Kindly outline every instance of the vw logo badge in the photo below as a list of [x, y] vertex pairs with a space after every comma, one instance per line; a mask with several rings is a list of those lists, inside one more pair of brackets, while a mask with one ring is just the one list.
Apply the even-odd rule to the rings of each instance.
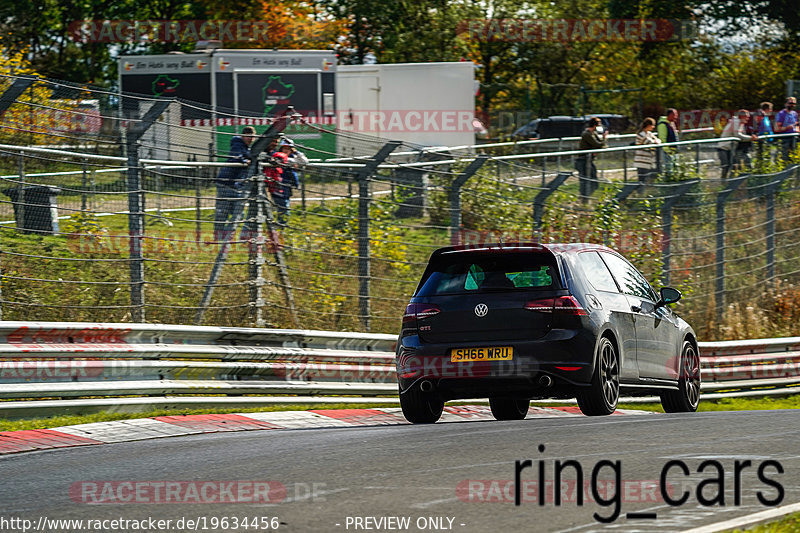
[[474, 310], [475, 314], [479, 317], [483, 317], [487, 315], [488, 311], [488, 307], [485, 303], [481, 303], [476, 306]]

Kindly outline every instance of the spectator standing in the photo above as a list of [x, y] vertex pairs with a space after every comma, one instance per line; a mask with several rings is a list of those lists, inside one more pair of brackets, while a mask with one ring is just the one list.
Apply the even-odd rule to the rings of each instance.
[[[579, 156], [575, 161], [575, 167], [579, 174], [580, 184], [580, 196], [585, 199], [591, 195], [598, 187], [598, 183], [597, 170], [594, 161], [596, 154], [592, 153], [587, 153]], [[608, 132], [603, 130], [601, 119], [597, 117], [592, 117], [588, 122], [587, 126], [583, 132], [579, 144], [578, 150], [592, 150], [605, 148], [608, 145], [606, 141]]]
[[[642, 182], [651, 181], [657, 171], [657, 153], [653, 147], [648, 149], [639, 149], [635, 151], [634, 160], [634, 166], [637, 170], [639, 181]], [[636, 134], [635, 145], [639, 146], [660, 144], [662, 142], [654, 132], [656, 123], [653, 118], [647, 117], [642, 122]]]
[[759, 139], [757, 145], [757, 157], [763, 161], [766, 154], [770, 163], [772, 159], [770, 147], [774, 142], [774, 137], [771, 137], [774, 133], [772, 116], [773, 106], [772, 102], [762, 102], [760, 105], [760, 110], [755, 114], [754, 118], [755, 122], [754, 126], [755, 132]]
[[[679, 131], [677, 125], [678, 111], [673, 108], [669, 108], [664, 116], [659, 117], [657, 124], [657, 133], [658, 137], [662, 143], [670, 143], [679, 141]], [[669, 147], [661, 148], [662, 159], [664, 166], [664, 170], [667, 175], [671, 175], [674, 169], [675, 163], [676, 152], [675, 148]]]
[[775, 125], [774, 129], [776, 134], [787, 134], [781, 139], [782, 143], [782, 153], [784, 161], [788, 161], [790, 153], [794, 151], [797, 145], [797, 137], [793, 135], [789, 136], [788, 134], [797, 133], [800, 131], [798, 128], [798, 114], [795, 110], [796, 102], [796, 97], [788, 97], [785, 103], [785, 108], [778, 112], [775, 118]]
[[758, 136], [753, 125], [753, 118], [748, 110], [744, 109], [740, 109], [736, 114], [739, 122], [737, 125], [733, 119], [733, 135], [739, 138], [733, 157], [733, 165], [743, 165], [749, 168], [753, 168], [753, 159], [750, 155], [750, 150], [753, 146], [753, 141], [758, 140]]
[[[726, 178], [728, 173], [733, 166], [740, 166], [743, 164], [748, 167], [752, 167], [752, 161], [750, 155], [750, 149], [752, 145], [752, 141], [757, 140], [757, 136], [751, 125], [751, 120], [750, 113], [744, 109], [740, 109], [735, 116], [725, 125], [720, 137], [735, 137], [738, 141], [733, 152], [729, 149], [721, 149], [720, 154], [723, 165], [722, 178]], [[723, 155], [727, 150], [727, 155]]]
[[292, 188], [299, 188], [299, 181], [297, 173], [298, 157], [292, 157], [295, 151], [295, 147], [294, 142], [290, 139], [285, 139], [280, 142], [277, 150], [273, 155], [278, 161], [281, 166], [274, 169], [279, 178], [270, 180], [268, 174], [269, 189], [271, 197], [277, 209], [277, 220], [280, 225], [284, 226], [287, 224], [290, 211], [290, 199], [292, 195]]
[[[246, 181], [248, 174], [248, 167], [242, 166], [240, 167], [223, 167], [218, 174], [215, 181], [216, 187], [216, 197], [214, 225], [214, 239], [218, 241], [227, 240], [230, 235], [228, 224], [238, 221], [243, 210], [247, 193], [246, 186]], [[251, 157], [249, 147], [256, 135], [255, 129], [251, 126], [246, 126], [242, 131], [242, 135], [231, 137], [229, 155], [226, 162], [231, 163], [240, 163], [250, 165]]]

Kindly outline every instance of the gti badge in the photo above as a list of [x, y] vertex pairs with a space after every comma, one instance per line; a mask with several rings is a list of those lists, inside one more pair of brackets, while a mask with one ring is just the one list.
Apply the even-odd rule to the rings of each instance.
[[481, 303], [476, 306], [474, 310], [475, 314], [479, 317], [483, 317], [487, 315], [488, 311], [488, 307], [485, 303]]

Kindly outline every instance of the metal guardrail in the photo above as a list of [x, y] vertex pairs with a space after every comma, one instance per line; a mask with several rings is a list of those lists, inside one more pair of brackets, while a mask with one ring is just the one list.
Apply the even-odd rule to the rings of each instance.
[[[136, 324], [41, 322], [0, 322], [0, 400], [0, 416], [40, 415], [44, 413], [65, 412], [81, 407], [113, 408], [125, 405], [189, 404], [206, 406], [253, 405], [288, 402], [286, 395], [301, 395], [304, 402], [308, 397], [347, 396], [360, 402], [366, 397], [395, 396], [394, 335], [319, 331]], [[800, 337], [700, 343], [704, 393], [718, 397], [727, 395], [788, 394], [800, 392]], [[186, 395], [220, 395], [193, 399]], [[233, 397], [260, 394], [236, 401]], [[181, 398], [165, 398], [175, 394]]]

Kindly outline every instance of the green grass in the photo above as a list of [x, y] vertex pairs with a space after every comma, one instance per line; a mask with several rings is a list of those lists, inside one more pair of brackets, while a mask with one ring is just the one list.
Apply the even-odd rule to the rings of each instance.
[[800, 533], [800, 513], [795, 513], [777, 521], [759, 525], [745, 530], [737, 529], [732, 531], [738, 532], [745, 531], [752, 533]]
[[[777, 398], [731, 398], [716, 400], [705, 400], [701, 399], [698, 410], [699, 412], [712, 411], [729, 411], [762, 410], [793, 409], [800, 409], [800, 394], [792, 396]], [[660, 412], [664, 412], [660, 403], [620, 403], [619, 408], [628, 409], [634, 409]]]

